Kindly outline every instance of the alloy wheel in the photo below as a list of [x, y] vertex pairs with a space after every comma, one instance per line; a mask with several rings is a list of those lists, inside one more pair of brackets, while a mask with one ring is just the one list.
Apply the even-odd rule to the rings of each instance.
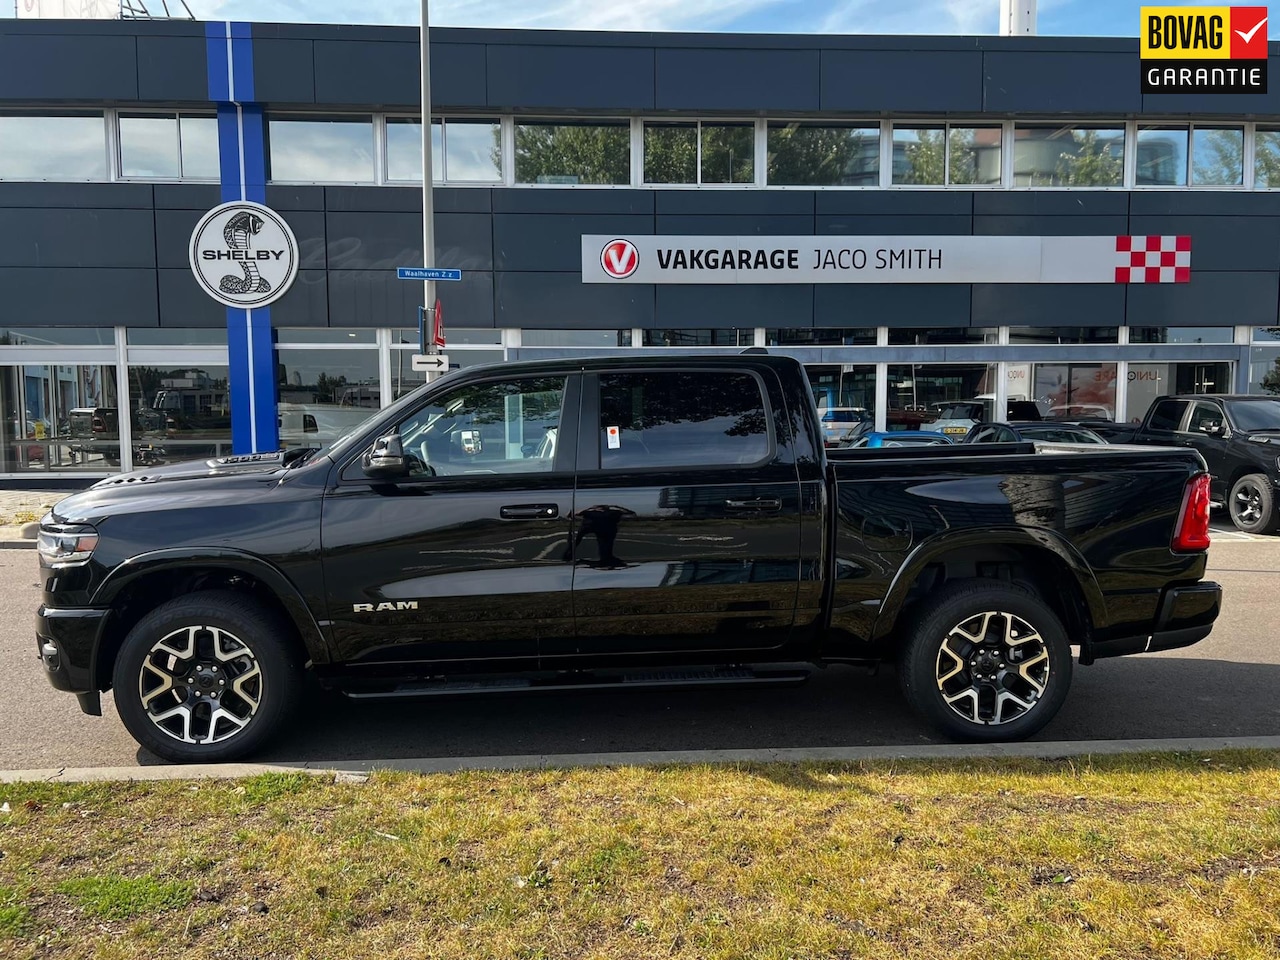
[[1263, 517], [1262, 502], [1262, 492], [1255, 483], [1246, 480], [1237, 485], [1233, 499], [1232, 508], [1235, 519], [1242, 525], [1252, 525], [1261, 521]]
[[213, 744], [227, 741], [245, 729], [263, 702], [263, 673], [251, 647], [229, 632], [214, 626], [192, 625], [174, 630], [155, 642], [142, 662], [137, 681], [141, 706], [155, 727], [171, 738], [189, 744]]
[[936, 683], [944, 701], [953, 712], [970, 723], [992, 725], [1008, 724], [1033, 710], [1044, 693], [1050, 677], [1050, 658], [1047, 645], [1037, 630], [1025, 620], [1007, 612], [991, 611], [977, 614], [953, 626], [942, 642], [936, 660]]

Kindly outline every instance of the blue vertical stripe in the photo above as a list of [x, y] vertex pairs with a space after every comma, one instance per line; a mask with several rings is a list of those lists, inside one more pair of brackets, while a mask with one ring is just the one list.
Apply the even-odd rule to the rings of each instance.
[[[206, 23], [209, 98], [217, 104], [221, 201], [249, 200], [265, 204], [266, 169], [265, 122], [261, 107], [255, 103], [252, 38], [249, 23]], [[275, 358], [270, 309], [227, 308], [228, 357], [232, 421], [232, 449], [235, 454], [271, 451], [279, 448]]]

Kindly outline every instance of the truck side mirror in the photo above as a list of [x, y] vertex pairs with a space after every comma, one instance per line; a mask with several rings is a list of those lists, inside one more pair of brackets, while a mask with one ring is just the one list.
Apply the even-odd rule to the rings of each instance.
[[1221, 420], [1209, 420], [1203, 422], [1200, 426], [1200, 430], [1206, 434], [1212, 436], [1221, 436], [1225, 433], [1225, 429]]
[[398, 432], [378, 438], [373, 445], [362, 457], [361, 466], [365, 475], [373, 480], [393, 481], [407, 478], [409, 474], [408, 464], [403, 452], [402, 442]]

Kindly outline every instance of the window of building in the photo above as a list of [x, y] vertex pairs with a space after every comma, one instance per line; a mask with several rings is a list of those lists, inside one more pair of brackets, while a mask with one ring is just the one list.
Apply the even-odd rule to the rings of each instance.
[[630, 347], [632, 343], [632, 333], [631, 329], [617, 330], [559, 330], [527, 329], [522, 332], [521, 342], [523, 346], [536, 347], [596, 347], [603, 348]]
[[769, 431], [760, 384], [751, 374], [730, 372], [651, 372], [600, 375], [600, 405], [599, 445], [602, 469], [673, 467], [708, 467], [757, 463], [767, 456], [770, 448]]
[[889, 408], [886, 414], [886, 425], [889, 430], [915, 430], [936, 421], [946, 408], [956, 406], [958, 401], [979, 401], [971, 406], [980, 407], [985, 399], [987, 408], [995, 397], [998, 372], [998, 364], [892, 364], [888, 366], [888, 390]]
[[1255, 186], [1259, 188], [1280, 188], [1280, 128], [1274, 127], [1270, 128], [1259, 126], [1255, 135]]
[[694, 184], [698, 182], [698, 123], [645, 123], [644, 128], [644, 179], [646, 183], [667, 184]]
[[0, 113], [0, 179], [58, 181], [105, 180], [107, 176], [106, 130], [103, 113], [99, 111], [41, 115], [21, 113]]
[[1185, 125], [1177, 126], [1161, 126], [1139, 125], [1137, 136], [1135, 181], [1137, 185], [1182, 186], [1187, 185], [1189, 128]]
[[812, 328], [766, 329], [766, 342], [768, 346], [823, 346], [846, 345], [876, 345], [877, 329], [873, 328]]
[[362, 183], [373, 182], [375, 178], [373, 121], [371, 116], [277, 116], [267, 117], [269, 177], [274, 181], [297, 182], [341, 182]]
[[1255, 328], [1253, 339], [1254, 343], [1251, 356], [1250, 393], [1280, 395], [1280, 327]]
[[[426, 383], [426, 373], [412, 370], [412, 356], [416, 349], [417, 335], [415, 330], [412, 342], [415, 346], [393, 349], [390, 355], [393, 398], [398, 398]], [[452, 371], [479, 365], [501, 363], [505, 358], [504, 349], [460, 348], [452, 341], [446, 349]]]
[[1113, 363], [1043, 363], [1032, 365], [1032, 399], [1038, 406], [1043, 417], [1056, 419], [1098, 419], [1113, 420], [1115, 416], [1117, 385], [1117, 365]]
[[0, 346], [100, 345], [114, 345], [114, 329], [109, 327], [48, 327], [26, 328], [0, 327]]
[[330, 443], [364, 420], [381, 405], [377, 350], [368, 348], [346, 350], [281, 347], [276, 350], [278, 420], [282, 447], [321, 445]]
[[644, 136], [644, 178], [646, 183], [663, 184], [749, 184], [754, 182], [754, 138], [755, 128], [753, 123], [713, 123], [695, 122], [646, 124]]
[[124, 177], [153, 178], [219, 179], [219, 153], [216, 117], [206, 115], [121, 113], [118, 118], [120, 174]]
[[[225, 327], [212, 328], [142, 327], [126, 329], [127, 343], [131, 346], [162, 346], [227, 345], [227, 332]], [[112, 331], [106, 331], [109, 336]]]
[[906, 185], [964, 185], [997, 184], [1001, 181], [1001, 126], [925, 125], [900, 125], [894, 124], [892, 138], [893, 152], [892, 183]]
[[767, 182], [772, 185], [856, 186], [878, 186], [880, 165], [879, 126], [833, 125], [782, 122], [769, 124], [767, 130]]
[[[502, 330], [494, 328], [459, 328], [446, 327], [445, 332], [449, 350], [457, 346], [467, 347], [485, 345], [500, 345], [502, 341]], [[415, 350], [419, 343], [419, 332], [417, 328], [393, 328], [391, 340], [393, 346], [412, 346]]]
[[889, 328], [889, 345], [898, 346], [951, 345], [980, 344], [996, 344], [998, 340], [998, 331], [994, 328]]
[[1243, 184], [1244, 131], [1242, 127], [1197, 126], [1192, 130], [1191, 180], [1194, 185], [1215, 186], [1239, 186]]
[[372, 328], [300, 327], [302, 328], [275, 328], [276, 339], [279, 344], [328, 344], [348, 346], [370, 346], [376, 344], [376, 331]]
[[565, 378], [557, 376], [519, 379], [502, 382], [471, 384], [452, 391], [416, 412], [398, 427], [404, 452], [418, 458], [437, 477], [541, 473], [554, 470], [557, 436], [564, 396]]
[[1056, 345], [1077, 344], [1118, 343], [1118, 327], [1096, 328], [1074, 327], [1011, 327], [1009, 343], [1014, 344], [1052, 344]]
[[0, 365], [0, 472], [112, 471], [120, 466], [120, 453], [116, 367], [108, 365], [63, 365], [27, 364], [23, 365]]
[[132, 365], [128, 367], [129, 399], [135, 468], [193, 459], [229, 455], [231, 446], [231, 413], [228, 369], [224, 366], [177, 366], [171, 367]]
[[1234, 339], [1234, 328], [1230, 327], [1131, 327], [1129, 337], [1130, 343], [1159, 344], [1195, 344], [1202, 343], [1209, 344], [1232, 343]]
[[601, 185], [624, 185], [630, 183], [630, 128], [628, 123], [568, 122], [519, 122], [515, 128], [515, 181], [522, 184]]
[[874, 428], [875, 401], [875, 366], [870, 364], [861, 365], [841, 364], [837, 365], [806, 365], [805, 369], [809, 379], [826, 443], [833, 445], [850, 436], [866, 432]]
[[1013, 150], [1013, 185], [1028, 187], [1088, 187], [1119, 186], [1123, 184], [1125, 133], [1123, 126], [1071, 126], [1019, 124], [1014, 129]]
[[650, 347], [752, 346], [754, 342], [754, 329], [733, 329], [667, 329], [643, 331], [642, 346]]
[[[417, 118], [405, 117], [387, 117], [386, 122], [386, 180], [391, 181], [421, 182], [422, 164], [421, 121]], [[432, 182], [443, 181], [443, 163], [444, 159], [442, 122], [436, 118], [432, 123]]]

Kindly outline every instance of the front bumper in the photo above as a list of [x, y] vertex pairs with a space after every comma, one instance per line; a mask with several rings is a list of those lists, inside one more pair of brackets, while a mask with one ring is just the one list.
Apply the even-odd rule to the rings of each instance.
[[1154, 629], [1151, 633], [1096, 642], [1091, 645], [1092, 659], [1097, 659], [1148, 652], [1155, 652], [1185, 647], [1198, 642], [1209, 635], [1221, 609], [1222, 589], [1219, 584], [1205, 581], [1190, 586], [1167, 588], [1159, 605]]
[[85, 713], [97, 713], [98, 687], [95, 676], [96, 658], [99, 640], [110, 610], [87, 608], [51, 608], [41, 605], [36, 614], [36, 638], [37, 652], [49, 681], [54, 688], [76, 694]]

